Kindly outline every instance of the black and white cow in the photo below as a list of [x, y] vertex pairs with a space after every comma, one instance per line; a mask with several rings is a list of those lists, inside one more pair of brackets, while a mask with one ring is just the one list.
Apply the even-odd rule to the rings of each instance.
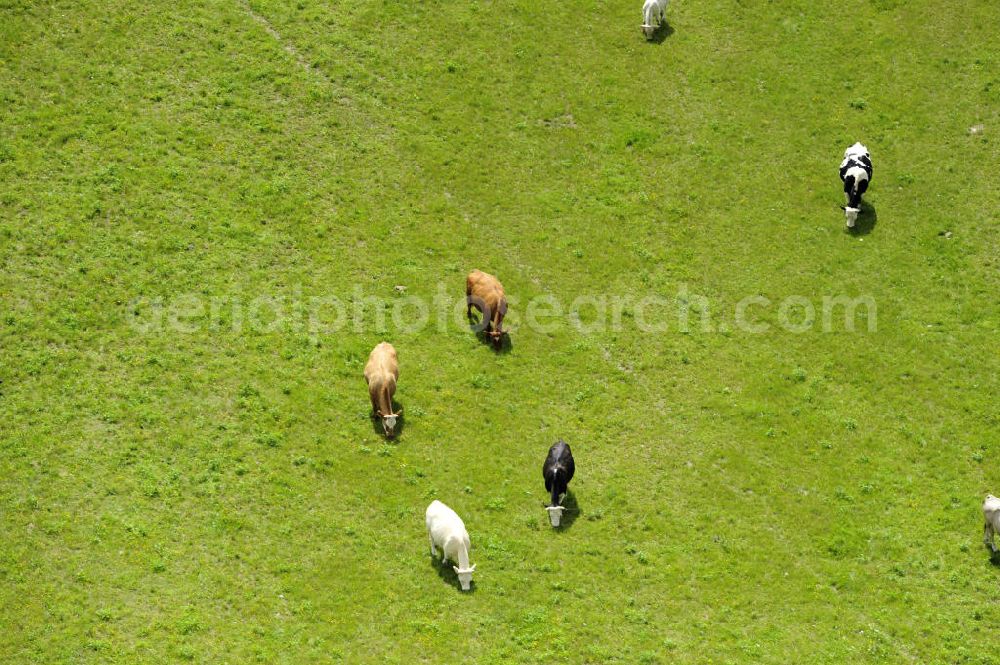
[[560, 439], [550, 449], [543, 466], [543, 474], [546, 490], [551, 494], [551, 505], [546, 508], [549, 515], [551, 526], [556, 527], [560, 526], [561, 514], [565, 508], [561, 504], [563, 498], [568, 490], [568, 484], [573, 477], [575, 469], [574, 460], [569, 445]]
[[860, 209], [862, 195], [866, 192], [873, 173], [872, 163], [868, 149], [861, 143], [857, 142], [845, 150], [839, 173], [844, 185], [844, 190], [848, 204], [844, 207], [847, 227], [854, 228]]

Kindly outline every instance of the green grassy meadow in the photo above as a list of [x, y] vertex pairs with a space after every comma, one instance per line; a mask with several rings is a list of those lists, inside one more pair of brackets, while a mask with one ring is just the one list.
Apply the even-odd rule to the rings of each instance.
[[[5, 665], [119, 663], [999, 663], [1000, 571], [982, 545], [981, 499], [1000, 490], [1000, 338], [1000, 7], [994, 2], [673, 0], [660, 40], [646, 44], [639, 31], [641, 1], [341, 2], [262, 0], [121, 2], [0, 0], [0, 661]], [[497, 274], [511, 298], [511, 346], [497, 354], [463, 325], [378, 323], [376, 299], [460, 297], [472, 267]], [[646, 332], [629, 306], [619, 325], [587, 331], [558, 315], [544, 329], [526, 320], [532, 299], [655, 295], [671, 304], [645, 314], [666, 329]], [[423, 510], [436, 497], [457, 510], [471, 534], [475, 589], [466, 595], [428, 556]], [[399, 349], [403, 434], [387, 442], [372, 424], [362, 370], [370, 348], [387, 338]], [[869, 297], [877, 303], [877, 328], [789, 331], [778, 306], [792, 296], [817, 309], [825, 296]], [[557, 437], [574, 447], [576, 512], [558, 532], [548, 527], [540, 463]], [[876, 169], [859, 232], [845, 233], [837, 170], [844, 148], [859, 139], [870, 147]], [[302, 313], [312, 298], [332, 296], [360, 315], [363, 325], [316, 335]], [[755, 335], [734, 325], [734, 306], [749, 295], [767, 298], [751, 315], [770, 332]], [[260, 297], [283, 304], [251, 325], [243, 306]], [[695, 325], [683, 331], [677, 314], [693, 304]]]

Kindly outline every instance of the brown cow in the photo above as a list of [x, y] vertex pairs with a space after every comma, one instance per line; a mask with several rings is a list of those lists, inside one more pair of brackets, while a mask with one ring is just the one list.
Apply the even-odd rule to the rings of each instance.
[[472, 308], [476, 307], [482, 314], [482, 320], [483, 328], [497, 349], [501, 347], [503, 334], [502, 325], [503, 319], [507, 312], [507, 303], [503, 287], [495, 276], [474, 269], [467, 277], [466, 291], [467, 299], [467, 317], [472, 320]]
[[395, 392], [399, 374], [397, 354], [395, 349], [389, 342], [382, 342], [375, 346], [370, 355], [364, 370], [365, 381], [368, 385], [374, 416], [380, 418], [386, 436], [391, 439], [395, 434], [395, 429], [399, 413], [394, 413], [392, 409], [392, 399]]

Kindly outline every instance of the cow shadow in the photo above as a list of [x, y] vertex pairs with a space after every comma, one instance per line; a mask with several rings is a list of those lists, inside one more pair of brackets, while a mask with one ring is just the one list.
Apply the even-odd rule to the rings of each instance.
[[485, 331], [480, 331], [476, 333], [476, 335], [480, 342], [490, 347], [496, 354], [505, 354], [510, 353], [513, 349], [513, 344], [509, 334], [505, 332], [501, 338], [501, 343], [499, 347], [495, 346], [492, 340]]
[[462, 591], [459, 579], [453, 568], [453, 564], [437, 557], [433, 555], [429, 556], [431, 565], [436, 571], [441, 580], [453, 587], [461, 593], [468, 594], [476, 593], [477, 587], [475, 579], [470, 582], [470, 591]]
[[864, 236], [870, 234], [874, 229], [878, 221], [877, 208], [862, 199], [861, 204], [861, 211], [858, 216], [855, 226], [847, 229], [848, 233], [853, 236]]
[[664, 21], [654, 33], [652, 39], [647, 40], [648, 43], [657, 44], [661, 44], [668, 38], [673, 35], [675, 31], [668, 21]]
[[990, 564], [995, 567], [1000, 568], [1000, 552], [994, 552], [990, 551]]
[[397, 419], [394, 436], [390, 438], [385, 435], [380, 418], [375, 414], [374, 409], [370, 414], [370, 420], [375, 433], [389, 441], [394, 441], [400, 437], [405, 429], [406, 419], [404, 415], [401, 411], [402, 405], [395, 400], [392, 400], [392, 405], [393, 411], [399, 415]]
[[575, 495], [571, 490], [567, 490], [566, 494], [561, 505], [565, 507], [559, 526], [551, 529], [556, 532], [564, 532], [569, 530], [573, 525], [581, 513], [581, 509]]

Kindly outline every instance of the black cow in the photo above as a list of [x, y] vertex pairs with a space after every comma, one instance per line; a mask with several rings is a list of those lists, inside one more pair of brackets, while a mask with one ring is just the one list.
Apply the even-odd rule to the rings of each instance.
[[551, 505], [547, 508], [552, 526], [557, 527], [560, 523], [561, 514], [564, 509], [560, 504], [568, 489], [568, 484], [573, 477], [575, 470], [574, 460], [569, 445], [560, 439], [550, 449], [543, 466], [543, 474], [546, 490], [551, 494]]

